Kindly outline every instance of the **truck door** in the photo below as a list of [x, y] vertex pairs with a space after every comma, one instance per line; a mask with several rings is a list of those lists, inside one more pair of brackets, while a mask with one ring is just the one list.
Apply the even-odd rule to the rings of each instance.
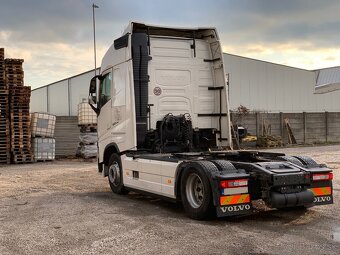
[[102, 78], [100, 82], [99, 93], [99, 99], [98, 104], [100, 108], [100, 112], [98, 118], [98, 125], [97, 123], [98, 131], [98, 138], [101, 143], [102, 141], [110, 138], [111, 118], [111, 103], [112, 99], [111, 90], [112, 78], [112, 74], [111, 70], [103, 74], [103, 80]]
[[[114, 68], [113, 72], [112, 83], [112, 90], [111, 92], [112, 98], [111, 122], [112, 120], [111, 138], [116, 144], [120, 144], [126, 142], [126, 85], [127, 81], [126, 80], [126, 76], [127, 68], [125, 63]], [[119, 148], [124, 150], [124, 144]], [[131, 144], [129, 148], [133, 147]]]

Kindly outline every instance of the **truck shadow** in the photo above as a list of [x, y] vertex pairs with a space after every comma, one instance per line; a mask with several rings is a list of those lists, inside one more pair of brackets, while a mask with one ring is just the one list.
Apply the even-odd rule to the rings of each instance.
[[92, 200], [95, 200], [103, 203], [107, 206], [114, 206], [117, 210], [117, 208], [125, 213], [130, 214], [130, 212], [132, 216], [153, 215], [157, 215], [166, 214], [167, 218], [173, 216], [177, 218], [181, 216], [185, 217], [184, 209], [180, 203], [177, 203], [158, 198], [153, 197], [133, 192], [129, 192], [129, 194], [123, 195], [114, 194], [109, 191], [98, 191], [96, 192], [90, 192], [79, 194], [82, 198], [86, 197]]
[[[178, 219], [186, 219], [190, 220], [185, 213], [182, 204], [172, 202], [162, 199], [144, 195], [138, 193], [132, 192], [126, 195], [120, 195], [114, 194], [109, 191], [100, 191], [94, 192], [82, 193], [81, 197], [87, 197], [103, 203], [108, 207], [112, 209], [112, 206], [119, 211], [130, 216], [151, 216], [149, 215]], [[253, 212], [249, 215], [225, 217], [223, 218], [210, 217], [208, 220], [200, 222], [204, 223], [220, 225], [222, 223], [242, 223], [250, 221], [265, 222], [276, 222], [282, 224], [302, 225], [312, 221], [317, 213], [311, 209], [299, 208], [270, 209], [261, 204], [260, 206], [255, 206]]]

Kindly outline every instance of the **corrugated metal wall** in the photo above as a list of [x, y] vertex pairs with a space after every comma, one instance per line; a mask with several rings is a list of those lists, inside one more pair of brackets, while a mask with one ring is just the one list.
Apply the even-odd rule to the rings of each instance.
[[336, 112], [340, 111], [340, 91], [335, 91], [331, 93], [323, 94], [314, 94], [316, 78], [314, 72], [290, 67], [237, 56], [228, 54], [224, 54], [225, 65], [226, 71], [229, 75], [230, 89], [229, 87], [230, 108], [235, 110], [238, 106], [243, 105], [253, 111], [276, 112], [318, 112], [331, 111]]
[[53, 83], [43, 87], [36, 89], [32, 90], [31, 101], [31, 112], [47, 112], [59, 116], [77, 116], [77, 110], [78, 104], [82, 102], [82, 100], [88, 98], [88, 91], [91, 78], [95, 75], [93, 70], [83, 73], [73, 77]]
[[79, 140], [80, 130], [78, 126], [78, 117], [76, 116], [57, 116], [56, 121], [55, 133], [56, 147], [56, 156], [72, 156], [76, 155], [76, 151], [79, 143]]
[[[229, 75], [230, 86], [229, 91], [230, 105], [231, 109], [235, 109], [242, 104], [253, 111], [276, 112], [318, 112], [331, 111], [335, 112], [340, 111], [340, 91], [333, 91], [332, 93], [320, 94], [315, 94], [316, 75], [315, 72], [271, 63], [242, 57], [229, 54], [224, 54], [225, 67], [226, 71]], [[83, 98], [87, 98], [90, 79], [94, 76], [94, 70], [60, 81], [32, 91], [31, 108], [31, 112], [48, 112], [60, 116], [77, 116], [77, 105], [81, 102]]]
[[48, 112], [47, 106], [48, 104], [47, 99], [48, 101], [47, 92], [47, 87], [41, 87], [41, 88], [33, 90], [32, 90], [31, 94], [31, 98], [30, 107], [31, 112]]

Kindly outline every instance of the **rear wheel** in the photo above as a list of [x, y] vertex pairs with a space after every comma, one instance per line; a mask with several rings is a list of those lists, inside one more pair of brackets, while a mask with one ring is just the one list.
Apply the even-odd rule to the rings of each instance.
[[310, 166], [319, 167], [319, 165], [315, 160], [308, 156], [293, 156], [296, 158], [301, 161], [304, 165]]
[[108, 178], [110, 187], [113, 192], [117, 194], [126, 194], [127, 192], [123, 184], [122, 169], [120, 156], [116, 154], [112, 154], [109, 161], [108, 170]]
[[278, 158], [282, 160], [287, 161], [294, 164], [298, 166], [303, 166], [302, 162], [296, 158], [292, 156], [279, 156]]
[[208, 179], [206, 175], [202, 169], [198, 168], [188, 168], [183, 174], [181, 181], [181, 195], [183, 206], [188, 216], [194, 219], [201, 220], [211, 215], [213, 207], [212, 194], [210, 184]]

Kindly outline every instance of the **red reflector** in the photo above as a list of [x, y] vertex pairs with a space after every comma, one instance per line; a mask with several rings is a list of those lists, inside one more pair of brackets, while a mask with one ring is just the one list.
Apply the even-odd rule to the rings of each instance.
[[223, 188], [230, 188], [241, 187], [248, 186], [248, 180], [246, 179], [238, 179], [234, 180], [225, 180], [220, 182], [220, 187]]
[[321, 181], [332, 180], [333, 178], [333, 173], [323, 173], [321, 174], [313, 174], [312, 176], [312, 180], [315, 181]]

